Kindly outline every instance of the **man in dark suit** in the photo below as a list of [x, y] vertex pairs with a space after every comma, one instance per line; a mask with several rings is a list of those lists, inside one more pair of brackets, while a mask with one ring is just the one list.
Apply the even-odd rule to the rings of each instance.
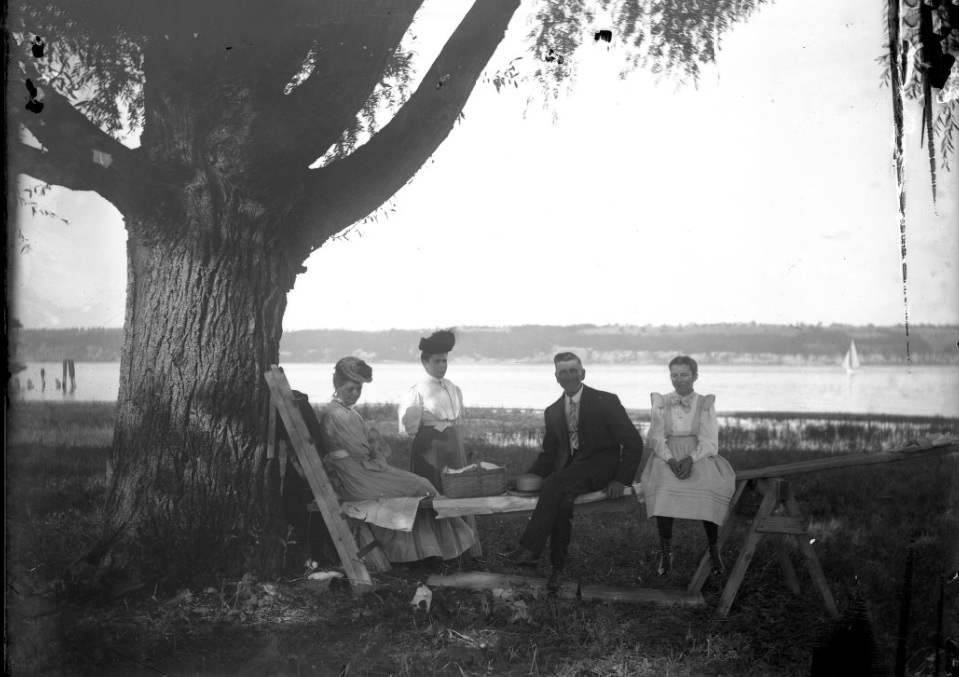
[[528, 472], [543, 477], [544, 481], [537, 505], [521, 539], [519, 548], [508, 555], [516, 564], [535, 567], [548, 538], [552, 571], [548, 585], [549, 589], [558, 589], [562, 579], [572, 527], [574, 501], [577, 495], [604, 489], [610, 499], [622, 498], [627, 486], [632, 483], [642, 457], [643, 441], [616, 395], [586, 387], [582, 382], [586, 373], [579, 358], [574, 353], [562, 352], [554, 357], [556, 379], [565, 393], [545, 410], [545, 432], [543, 448]]

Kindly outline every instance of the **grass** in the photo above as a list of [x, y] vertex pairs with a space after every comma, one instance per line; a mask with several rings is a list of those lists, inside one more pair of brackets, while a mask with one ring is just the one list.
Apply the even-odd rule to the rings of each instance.
[[[413, 612], [408, 604], [418, 583], [434, 571], [448, 573], [468, 569], [515, 572], [498, 554], [513, 547], [525, 524], [522, 518], [501, 515], [480, 518], [479, 527], [486, 554], [480, 561], [399, 566], [377, 578], [377, 592], [357, 599], [338, 580], [325, 590], [295, 576], [269, 582], [247, 577], [165, 596], [151, 585], [125, 590], [122, 580], [107, 581], [98, 595], [74, 586], [83, 554], [98, 534], [113, 410], [112, 406], [30, 403], [13, 412], [6, 456], [8, 668], [12, 674], [213, 675], [600, 675], [807, 675], [813, 650], [838, 629], [826, 615], [794, 550], [792, 554], [803, 594], [794, 597], [783, 582], [772, 540], [762, 540], [728, 618], [713, 615], [721, 588], [708, 580], [705, 608], [673, 609], [649, 605], [597, 603], [517, 593], [513, 596], [436, 588], [431, 613]], [[893, 673], [906, 559], [911, 549], [914, 568], [907, 648], [910, 675], [927, 675], [937, 621], [938, 584], [959, 529], [959, 462], [954, 455], [797, 476], [794, 486], [832, 592], [842, 612], [866, 609], [877, 648], [876, 675]], [[677, 521], [674, 538], [677, 571], [664, 579], [654, 576], [655, 527], [637, 505], [633, 511], [577, 517], [570, 556], [570, 577], [582, 582], [625, 587], [685, 588], [705, 545], [700, 524]], [[879, 449], [958, 426], [951, 420], [787, 420], [754, 416], [725, 422], [723, 452], [738, 469], [835, 453]], [[524, 471], [536, 453], [543, 419], [538, 411], [473, 410], [466, 427], [467, 448], [479, 459], [508, 464], [511, 474]], [[396, 435], [394, 410], [374, 404], [361, 410], [394, 443], [394, 464], [407, 467], [410, 441]], [[746, 495], [724, 554], [731, 565], [758, 503], [756, 495]]]

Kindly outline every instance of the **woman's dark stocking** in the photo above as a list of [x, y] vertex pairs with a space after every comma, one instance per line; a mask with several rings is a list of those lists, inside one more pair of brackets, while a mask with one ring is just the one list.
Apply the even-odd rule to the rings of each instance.
[[673, 517], [656, 516], [657, 528], [660, 540], [660, 548], [658, 554], [658, 560], [657, 573], [662, 576], [668, 574], [671, 570], [672, 564], [671, 541]]
[[717, 576], [722, 575], [725, 571], [725, 565], [722, 559], [718, 544], [718, 525], [712, 522], [704, 520], [703, 523], [707, 538], [712, 570], [712, 575]]

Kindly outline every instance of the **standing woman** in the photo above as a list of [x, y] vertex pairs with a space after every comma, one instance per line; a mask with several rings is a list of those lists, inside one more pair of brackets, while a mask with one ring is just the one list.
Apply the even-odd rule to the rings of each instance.
[[411, 453], [411, 471], [426, 478], [442, 492], [442, 470], [446, 467], [457, 469], [467, 465], [462, 441], [457, 427], [462, 421], [464, 411], [462, 393], [460, 388], [445, 378], [448, 364], [448, 354], [455, 345], [455, 336], [451, 330], [440, 330], [420, 340], [421, 361], [427, 376], [414, 385], [401, 400], [399, 407], [399, 431], [414, 436]]
[[651, 392], [651, 423], [646, 442], [653, 452], [648, 460], [641, 477], [648, 517], [656, 517], [660, 542], [658, 572], [661, 576], [670, 572], [672, 564], [671, 541], [674, 518], [701, 520], [705, 529], [713, 575], [720, 575], [726, 570], [717, 545], [718, 528], [724, 521], [730, 500], [735, 490], [735, 472], [727, 460], [718, 455], [718, 426], [713, 395], [703, 396], [694, 392], [693, 386], [698, 377], [698, 365], [692, 357], [678, 356], [669, 363], [669, 371], [674, 391], [666, 396]]

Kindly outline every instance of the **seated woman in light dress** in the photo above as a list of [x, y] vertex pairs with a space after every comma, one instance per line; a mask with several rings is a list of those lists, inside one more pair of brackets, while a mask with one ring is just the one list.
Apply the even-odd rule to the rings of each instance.
[[[367, 426], [363, 418], [353, 407], [361, 394], [363, 385], [372, 381], [372, 368], [362, 360], [354, 357], [346, 357], [336, 362], [333, 380], [335, 393], [321, 420], [321, 439], [328, 463], [339, 481], [341, 498], [347, 501], [409, 496], [413, 497], [436, 496], [438, 492], [431, 482], [417, 475], [391, 466], [386, 459], [392, 452], [380, 438], [376, 430]], [[433, 557], [452, 559], [469, 549], [477, 541], [474, 532], [462, 518], [436, 519], [431, 511], [419, 510], [411, 532], [396, 531], [370, 524], [370, 528], [391, 562], [411, 562]]]
[[713, 575], [721, 575], [726, 570], [717, 545], [718, 528], [724, 522], [729, 503], [735, 490], [735, 472], [726, 459], [718, 455], [718, 424], [712, 395], [704, 396], [694, 392], [693, 386], [698, 377], [698, 364], [690, 356], [678, 356], [669, 363], [670, 377], [675, 390], [666, 396], [651, 392], [651, 424], [647, 436], [647, 444], [652, 450], [641, 477], [648, 517], [656, 517], [660, 543], [658, 569], [660, 575], [668, 574], [672, 566], [671, 539], [674, 518], [701, 520], [705, 528]]

